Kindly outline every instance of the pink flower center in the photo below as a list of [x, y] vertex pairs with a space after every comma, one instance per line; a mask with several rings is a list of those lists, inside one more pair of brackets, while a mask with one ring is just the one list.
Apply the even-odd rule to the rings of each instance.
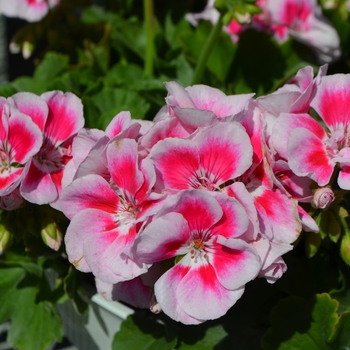
[[194, 259], [194, 262], [197, 262], [198, 258], [207, 260], [207, 255], [205, 251], [205, 245], [202, 240], [203, 239], [197, 238], [199, 239], [194, 239], [188, 243], [188, 246], [190, 250], [191, 258], [192, 259]]
[[50, 141], [46, 140], [38, 153], [34, 158], [35, 162], [39, 169], [48, 174], [50, 174], [62, 170], [67, 162], [72, 158], [72, 154], [71, 147], [66, 148], [62, 147], [56, 148], [52, 146]]
[[115, 215], [116, 222], [119, 226], [123, 225], [127, 226], [131, 226], [134, 224], [138, 211], [136, 207], [132, 204], [128, 202], [125, 201], [125, 199], [121, 198], [120, 204], [118, 210], [118, 211]]
[[0, 169], [0, 174], [2, 174], [5, 172], [9, 172], [10, 168], [11, 162], [9, 154], [5, 151], [4, 150], [0, 150], [0, 160], [1, 164]]
[[218, 180], [215, 175], [211, 174], [210, 175], [204, 174], [204, 170], [199, 170], [190, 180], [190, 184], [192, 188], [197, 189], [205, 189], [211, 191], [220, 190], [220, 188], [218, 184], [217, 183]]

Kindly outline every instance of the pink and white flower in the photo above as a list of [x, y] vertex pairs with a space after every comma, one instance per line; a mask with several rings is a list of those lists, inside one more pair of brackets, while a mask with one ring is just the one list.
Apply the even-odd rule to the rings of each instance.
[[28, 113], [43, 132], [44, 138], [42, 146], [35, 156], [31, 160], [26, 169], [23, 180], [21, 184], [21, 193], [24, 198], [30, 202], [37, 204], [49, 204], [56, 208], [58, 204], [59, 195], [62, 189], [62, 180], [64, 167], [72, 157], [71, 150], [72, 139], [84, 125], [83, 107], [80, 99], [72, 93], [64, 93], [60, 91], [47, 92], [36, 98], [36, 102], [32, 104], [27, 104], [27, 100], [30, 97], [24, 93], [15, 94], [12, 98], [12, 102], [20, 110]]
[[144, 230], [136, 241], [136, 254], [145, 263], [151, 263], [177, 257], [176, 264], [161, 276], [155, 284], [155, 295], [161, 309], [173, 319], [186, 324], [197, 324], [207, 320], [217, 318], [225, 314], [228, 310], [243, 294], [245, 284], [257, 276], [261, 266], [260, 258], [253, 247], [240, 238], [248, 228], [248, 219], [242, 206], [235, 200], [221, 193], [211, 194], [205, 191], [191, 190], [185, 190], [167, 199], [163, 207], [152, 221]]
[[46, 16], [49, 10], [59, 4], [60, 0], [0, 0], [0, 12], [6, 16], [11, 17], [17, 17], [25, 20], [29, 22], [35, 22], [39, 21]]
[[0, 12], [6, 16], [11, 17], [16, 17], [24, 19], [29, 22], [35, 22], [39, 21], [46, 16], [50, 9], [58, 5], [61, 0], [7, 0], [0, 0]]
[[0, 196], [9, 195], [21, 182], [25, 173], [25, 166], [39, 150], [43, 141], [43, 136], [39, 127], [27, 114], [23, 113], [10, 103], [12, 102], [0, 97], [1, 120], [0, 125]]
[[155, 172], [149, 161], [145, 160], [139, 164], [136, 141], [132, 139], [121, 139], [110, 143], [106, 152], [107, 161], [111, 179], [109, 184], [102, 176], [93, 174], [79, 177], [64, 189], [60, 203], [62, 210], [71, 221], [65, 238], [69, 260], [80, 270], [85, 272], [92, 271], [95, 276], [104, 282], [113, 284], [132, 279], [147, 271], [148, 266], [139, 262], [130, 250], [140, 228], [144, 222], [158, 210], [158, 200], [160, 196], [151, 197], [151, 190], [155, 182]]
[[281, 155], [286, 158], [291, 169], [295, 174], [302, 177], [307, 176], [318, 183], [319, 186], [326, 186], [329, 182], [333, 173], [336, 164], [339, 164], [340, 170], [338, 178], [338, 183], [341, 189], [350, 189], [350, 175], [349, 128], [350, 124], [348, 115], [350, 115], [347, 102], [350, 95], [350, 76], [343, 74], [335, 74], [335, 75], [323, 77], [317, 91], [316, 95], [311, 104], [321, 117], [329, 130], [325, 130], [317, 121], [307, 114], [298, 114], [294, 115], [290, 114], [281, 115], [276, 122], [275, 128], [279, 130], [278, 139], [284, 139], [284, 142], [275, 141], [274, 146]]

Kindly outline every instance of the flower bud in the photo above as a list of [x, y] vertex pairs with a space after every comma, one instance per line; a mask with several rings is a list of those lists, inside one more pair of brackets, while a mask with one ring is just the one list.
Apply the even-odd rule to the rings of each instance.
[[11, 245], [12, 241], [12, 234], [8, 231], [4, 225], [0, 224], [0, 255], [4, 253], [7, 248]]
[[150, 310], [152, 313], [159, 314], [162, 310], [159, 304], [156, 300], [154, 294], [153, 296], [150, 303]]
[[322, 187], [324, 188], [319, 188], [315, 191], [312, 202], [312, 206], [316, 208], [323, 209], [325, 209], [329, 207], [334, 200], [335, 196], [331, 188], [327, 187]]
[[343, 260], [346, 264], [350, 265], [350, 234], [345, 234], [342, 238], [341, 244], [340, 247], [340, 254]]
[[62, 234], [59, 229], [56, 223], [57, 222], [49, 222], [41, 231], [41, 236], [43, 240], [43, 241], [47, 246], [56, 251], [58, 251], [61, 245], [62, 239]]
[[24, 201], [24, 200], [20, 193], [19, 188], [16, 188], [15, 190], [8, 194], [4, 196], [0, 197], [0, 208], [9, 211], [14, 210], [19, 208]]

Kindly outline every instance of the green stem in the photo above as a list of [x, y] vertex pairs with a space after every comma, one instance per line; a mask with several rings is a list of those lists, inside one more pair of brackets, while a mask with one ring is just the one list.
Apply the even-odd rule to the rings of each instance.
[[203, 75], [205, 71], [207, 64], [208, 60], [213, 49], [222, 30], [223, 23], [222, 22], [222, 15], [220, 15], [220, 16], [217, 23], [216, 24], [212, 29], [207, 41], [206, 42], [200, 54], [199, 58], [194, 74], [192, 82], [192, 85], [201, 83]]
[[153, 24], [154, 18], [153, 4], [153, 0], [144, 0], [144, 14], [146, 27], [147, 39], [145, 66], [144, 68], [146, 77], [147, 76], [151, 76], [153, 75], [153, 71], [154, 53], [155, 52], [154, 45], [154, 28]]

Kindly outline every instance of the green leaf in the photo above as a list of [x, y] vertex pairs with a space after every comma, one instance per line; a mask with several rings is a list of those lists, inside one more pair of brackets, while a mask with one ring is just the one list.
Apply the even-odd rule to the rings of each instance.
[[[175, 349], [184, 350], [196, 349], [201, 350], [210, 350], [214, 349], [216, 345], [217, 345], [227, 336], [227, 332], [224, 329], [222, 325], [216, 325], [207, 329], [202, 339], [193, 344], [191, 343], [186, 344], [186, 343], [182, 341], [180, 346]], [[187, 331], [188, 331], [190, 337], [195, 331], [194, 327], [188, 327]]]
[[339, 350], [350, 350], [350, 311], [348, 311], [341, 314], [340, 318], [333, 331], [333, 333], [329, 341], [332, 347], [332, 349]]
[[289, 297], [281, 301], [274, 309], [271, 314], [271, 322], [272, 326], [267, 332], [262, 340], [264, 350], [290, 350], [294, 349], [321, 350], [329, 350], [334, 348], [328, 344], [328, 340], [332, 334], [332, 331], [338, 320], [338, 316], [336, 312], [338, 305], [337, 301], [330, 298], [329, 294], [319, 294], [314, 297], [307, 303], [304, 299], [297, 297]]
[[11, 84], [7, 83], [7, 84], [0, 85], [0, 96], [2, 96], [6, 98], [11, 96], [16, 93], [17, 93], [17, 91]]
[[68, 56], [52, 52], [48, 52], [40, 64], [36, 69], [34, 73], [34, 79], [40, 80], [45, 82], [49, 82], [53, 78], [57, 76], [61, 73], [67, 68], [69, 59]]
[[322, 240], [321, 236], [319, 233], [309, 232], [305, 232], [304, 235], [304, 241], [306, 253], [309, 258], [313, 257], [317, 252], [321, 244]]
[[21, 268], [7, 268], [0, 271], [1, 276], [0, 285], [0, 322], [4, 322], [7, 318], [11, 318], [11, 327], [9, 331], [7, 341], [14, 347], [24, 350], [37, 350], [46, 349], [55, 339], [60, 341], [63, 335], [63, 331], [60, 318], [52, 303], [46, 301], [35, 303], [35, 300], [38, 290], [32, 277], [26, 275], [25, 270]]
[[171, 332], [171, 330], [167, 330], [166, 326], [157, 322], [153, 319], [139, 313], [135, 313], [127, 318], [121, 325], [120, 331], [115, 334], [112, 345], [112, 350], [128, 350], [132, 349], [143, 350], [173, 350], [176, 343], [176, 337]]
[[181, 55], [177, 58], [176, 62], [177, 76], [177, 82], [181, 85], [185, 87], [191, 85], [192, 79], [193, 79], [194, 71], [192, 67], [189, 63], [185, 58], [185, 57]]
[[102, 114], [99, 119], [97, 123], [98, 126], [103, 129], [108, 125], [115, 115], [122, 111], [130, 111], [133, 118], [139, 119], [144, 117], [150, 107], [149, 103], [144, 100], [141, 96], [135, 92], [126, 90], [127, 89], [115, 88], [115, 89], [106, 87], [102, 91], [91, 98], [95, 105], [100, 111]]
[[40, 94], [46, 91], [46, 85], [48, 82], [37, 81], [35, 80], [31, 77], [21, 76], [13, 81], [12, 86], [18, 91], [24, 91], [31, 92], [36, 94]]
[[[215, 76], [218, 79], [222, 82], [225, 82], [227, 78], [231, 64], [235, 56], [235, 53], [237, 46], [233, 44], [232, 40], [224, 31], [219, 37], [217, 42], [208, 60], [207, 67]], [[209, 36], [212, 28], [211, 24], [203, 21], [199, 24], [194, 33], [186, 31], [181, 33], [181, 41], [186, 54], [189, 56], [192, 61], [198, 61], [199, 55]]]
[[73, 304], [77, 310], [80, 314], [87, 312], [88, 308], [88, 304], [82, 299], [78, 292], [81, 280], [79, 272], [72, 266], [70, 266], [69, 271], [67, 275], [64, 280], [64, 290], [71, 300], [72, 299]]

